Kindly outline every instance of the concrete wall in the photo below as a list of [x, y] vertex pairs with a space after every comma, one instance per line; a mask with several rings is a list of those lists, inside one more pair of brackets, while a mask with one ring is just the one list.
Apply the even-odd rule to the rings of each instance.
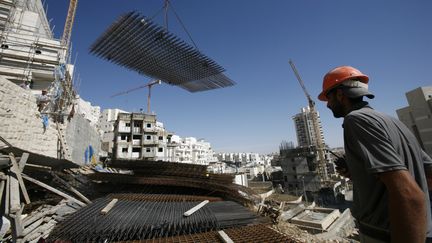
[[86, 163], [85, 152], [90, 146], [93, 148], [94, 158], [98, 162], [98, 156], [101, 146], [101, 139], [99, 134], [97, 130], [94, 126], [91, 126], [89, 121], [84, 117], [79, 115], [75, 115], [71, 120], [68, 125], [66, 131], [66, 139], [68, 144], [72, 150], [71, 157], [72, 155], [72, 161], [76, 163], [81, 165], [90, 163], [89, 158]]

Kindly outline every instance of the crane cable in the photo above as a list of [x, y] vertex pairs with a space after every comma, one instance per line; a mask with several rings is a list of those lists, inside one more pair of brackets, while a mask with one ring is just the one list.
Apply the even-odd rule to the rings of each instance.
[[170, 2], [170, 0], [164, 0], [164, 4], [162, 8], [153, 15], [150, 19], [151, 20], [152, 20], [156, 17], [163, 11], [165, 11], [165, 28], [168, 32], [168, 9], [171, 9], [175, 16], [177, 20], [180, 24], [183, 29], [189, 38], [196, 50], [197, 49], [199, 52], [199, 49], [197, 45], [193, 39], [190, 33], [185, 26], [182, 20], [181, 20], [179, 16]]

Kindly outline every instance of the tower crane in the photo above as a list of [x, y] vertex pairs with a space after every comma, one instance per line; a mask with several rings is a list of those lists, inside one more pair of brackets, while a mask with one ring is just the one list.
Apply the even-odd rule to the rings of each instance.
[[303, 81], [300, 76], [292, 60], [289, 60], [289, 63], [299, 83], [303, 90], [304, 94], [305, 94], [308, 101], [311, 117], [312, 118], [313, 128], [316, 136], [316, 140], [318, 157], [319, 159], [317, 168], [318, 172], [318, 175], [321, 181], [322, 182], [327, 181], [326, 166], [325, 158], [324, 153], [324, 144], [321, 135], [321, 131], [319, 125], [318, 119], [318, 115], [315, 107], [315, 103], [308, 92]]
[[[68, 55], [68, 51], [70, 43], [71, 36], [73, 24], [74, 22], [76, 10], [78, 2], [78, 0], [70, 0], [68, 11], [66, 19], [62, 37], [61, 42], [66, 51], [66, 58]], [[64, 59], [67, 60], [67, 58]]]
[[151, 90], [152, 86], [157, 84], [161, 84], [161, 80], [154, 80], [144, 85], [139, 86], [128, 90], [117, 93], [111, 96], [111, 98], [129, 93], [133, 91], [148, 87], [147, 105], [147, 113], [150, 113], [150, 106]]

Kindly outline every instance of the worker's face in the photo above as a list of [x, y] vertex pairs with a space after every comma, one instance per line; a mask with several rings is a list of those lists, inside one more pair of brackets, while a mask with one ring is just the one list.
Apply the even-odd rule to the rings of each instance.
[[332, 111], [335, 118], [339, 118], [344, 117], [344, 109], [343, 104], [341, 101], [343, 93], [342, 90], [338, 89], [332, 89], [334, 90], [330, 90], [326, 95], [327, 99], [328, 99], [327, 103], [327, 107]]

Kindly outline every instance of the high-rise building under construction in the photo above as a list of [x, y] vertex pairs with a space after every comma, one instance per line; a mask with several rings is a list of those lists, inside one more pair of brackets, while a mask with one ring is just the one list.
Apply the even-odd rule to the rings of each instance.
[[317, 136], [321, 136], [322, 142], [324, 139], [320, 118], [317, 112], [317, 117], [319, 129], [319, 134], [317, 135], [313, 126], [312, 114], [309, 107], [301, 108], [301, 113], [297, 114], [292, 118], [295, 124], [296, 132], [297, 137], [298, 147], [308, 147], [312, 146], [317, 147]]

